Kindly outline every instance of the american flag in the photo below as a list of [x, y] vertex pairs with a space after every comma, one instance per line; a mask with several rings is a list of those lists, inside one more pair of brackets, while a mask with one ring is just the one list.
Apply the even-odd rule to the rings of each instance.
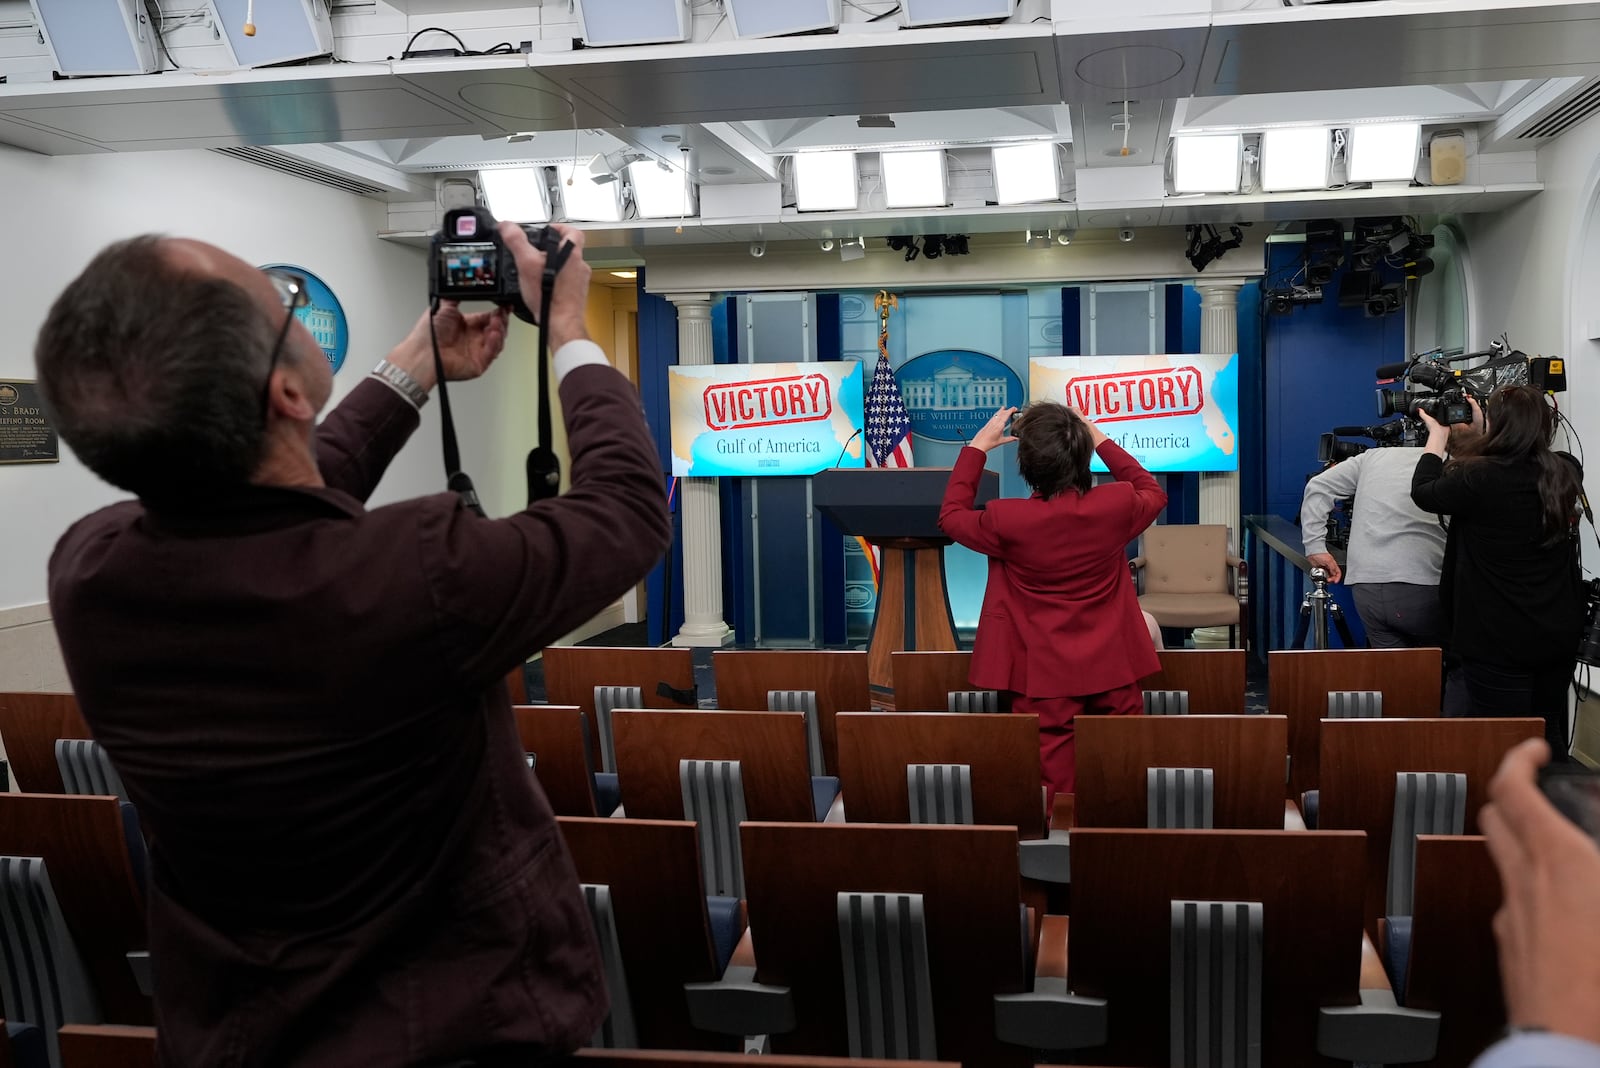
[[872, 382], [865, 398], [866, 418], [865, 436], [868, 446], [868, 466], [908, 468], [914, 466], [910, 433], [910, 420], [894, 373], [887, 355], [880, 352]]

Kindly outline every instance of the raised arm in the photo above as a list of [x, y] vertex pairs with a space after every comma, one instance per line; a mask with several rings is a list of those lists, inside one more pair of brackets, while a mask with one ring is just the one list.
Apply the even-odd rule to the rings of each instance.
[[1016, 408], [1002, 408], [974, 435], [971, 444], [961, 450], [947, 486], [939, 518], [940, 529], [959, 544], [991, 556], [1003, 556], [1004, 542], [994, 527], [993, 518], [987, 511], [974, 508], [978, 483], [984, 469], [988, 450], [1017, 440], [1006, 433], [1006, 425], [1016, 412]]
[[1138, 536], [1153, 522], [1168, 502], [1167, 495], [1153, 476], [1129, 454], [1113, 441], [1103, 435], [1090, 424], [1100, 438], [1096, 444], [1096, 451], [1114, 478], [1131, 486], [1133, 493], [1126, 536], [1129, 541]]
[[[1481, 503], [1468, 482], [1467, 473], [1459, 468], [1447, 473], [1443, 469], [1452, 430], [1436, 420], [1424, 409], [1419, 415], [1428, 432], [1428, 439], [1413, 475], [1411, 495], [1414, 503], [1424, 511], [1442, 515], [1461, 515], [1470, 513]], [[1470, 401], [1475, 418], [1469, 433], [1476, 433], [1481, 417], [1476, 401]]]

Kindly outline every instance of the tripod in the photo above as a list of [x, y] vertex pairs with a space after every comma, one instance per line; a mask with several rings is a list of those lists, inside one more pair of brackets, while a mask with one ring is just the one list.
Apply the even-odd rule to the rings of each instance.
[[1322, 650], [1328, 649], [1328, 621], [1330, 616], [1346, 648], [1357, 648], [1356, 642], [1339, 605], [1329, 594], [1326, 569], [1315, 567], [1310, 572], [1313, 588], [1303, 597], [1299, 612], [1299, 619], [1289, 648], [1296, 649], [1303, 648], [1309, 633], [1314, 639], [1313, 649]]

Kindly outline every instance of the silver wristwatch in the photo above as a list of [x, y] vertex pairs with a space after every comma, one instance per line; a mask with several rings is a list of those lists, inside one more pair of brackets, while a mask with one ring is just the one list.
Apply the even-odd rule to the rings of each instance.
[[371, 373], [393, 388], [419, 410], [429, 401], [428, 392], [414, 379], [407, 373], [385, 359], [378, 364]]

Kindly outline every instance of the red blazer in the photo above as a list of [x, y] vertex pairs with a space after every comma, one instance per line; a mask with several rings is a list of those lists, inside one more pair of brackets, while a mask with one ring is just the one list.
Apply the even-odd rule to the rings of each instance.
[[1070, 489], [1053, 498], [999, 499], [978, 510], [972, 506], [987, 454], [971, 446], [962, 450], [948, 482], [939, 521], [941, 529], [957, 542], [990, 557], [987, 586], [972, 657], [970, 683], [977, 688], [1007, 690], [1031, 697], [1081, 696], [1113, 690], [1160, 670], [1125, 558], [1125, 546], [1149, 526], [1168, 500], [1156, 480], [1120, 447], [1108, 439], [1096, 451], [1118, 481], [1098, 486], [1081, 495]]

